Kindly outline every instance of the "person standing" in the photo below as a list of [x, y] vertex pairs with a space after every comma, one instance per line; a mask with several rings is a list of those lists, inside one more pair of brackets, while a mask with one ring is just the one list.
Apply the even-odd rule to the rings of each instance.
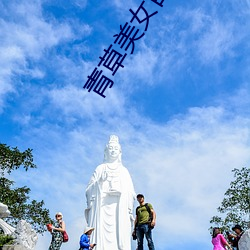
[[137, 250], [143, 250], [143, 245], [144, 235], [145, 235], [148, 245], [149, 250], [155, 250], [153, 241], [152, 236], [152, 230], [155, 225], [156, 221], [156, 214], [154, 210], [152, 205], [149, 203], [145, 203], [143, 194], [138, 194], [137, 197], [137, 201], [139, 202], [139, 206], [136, 209], [136, 216], [134, 224], [134, 228], [133, 235], [136, 235], [137, 239], [138, 246]]
[[232, 248], [228, 242], [226, 240], [223, 235], [224, 234], [221, 234], [220, 228], [216, 227], [214, 229], [213, 227], [212, 243], [214, 247], [213, 246], [213, 250], [223, 250], [227, 249], [224, 247], [226, 246], [230, 249], [232, 250]]
[[94, 243], [95, 244], [90, 244], [90, 236], [92, 232], [95, 229], [91, 227], [86, 227], [84, 231], [84, 232], [80, 238], [80, 249], [78, 250], [87, 250], [92, 249], [94, 248], [96, 244]]
[[232, 234], [230, 235], [234, 237], [234, 242], [237, 250], [239, 250], [239, 248], [238, 243], [240, 239], [244, 232], [241, 226], [239, 225], [235, 225], [232, 229], [236, 234], [237, 235]]
[[57, 212], [55, 216], [56, 220], [56, 222], [54, 226], [52, 224], [50, 231], [52, 235], [52, 238], [51, 243], [49, 249], [50, 250], [60, 250], [61, 244], [62, 246], [63, 238], [63, 234], [62, 234], [66, 229], [65, 222], [62, 220], [63, 216], [61, 212]]

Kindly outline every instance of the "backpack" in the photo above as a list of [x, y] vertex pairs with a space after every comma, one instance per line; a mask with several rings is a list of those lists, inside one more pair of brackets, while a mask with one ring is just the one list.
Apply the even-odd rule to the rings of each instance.
[[[151, 226], [151, 223], [153, 219], [153, 215], [149, 206], [148, 207], [148, 203], [146, 203], [142, 206], [145, 206], [147, 210], [148, 214], [149, 212], [149, 217], [148, 224], [151, 229], [155, 228], [153, 227], [155, 226]], [[139, 205], [136, 209], [136, 214], [138, 217], [138, 210], [140, 207]]]

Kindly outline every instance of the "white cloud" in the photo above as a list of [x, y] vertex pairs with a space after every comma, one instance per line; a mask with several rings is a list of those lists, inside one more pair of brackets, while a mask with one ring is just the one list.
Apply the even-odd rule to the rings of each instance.
[[136, 4], [134, 0], [129, 0], [125, 2], [121, 0], [115, 0], [111, 2], [113, 3], [112, 4], [118, 9], [122, 16], [125, 16], [125, 12], [128, 13], [130, 12], [128, 10], [131, 8], [132, 9], [137, 7], [138, 9], [139, 5], [138, 3]]
[[[176, 9], [175, 13], [170, 14], [165, 16], [154, 29], [154, 32], [158, 32], [156, 37], [160, 37], [163, 39], [153, 39], [151, 34], [151, 43], [158, 48], [161, 53], [168, 55], [167, 59], [171, 59], [167, 69], [175, 70], [175, 68], [180, 66], [185, 67], [193, 60], [197, 58], [203, 63], [209, 65], [217, 63], [228, 57], [233, 57], [235, 54], [235, 50], [237, 46], [242, 40], [244, 35], [237, 29], [238, 25], [237, 19], [227, 18], [216, 11], [216, 8], [211, 7], [215, 11], [210, 11], [201, 4], [199, 7], [187, 9], [179, 8]], [[165, 61], [161, 60], [161, 65]], [[163, 56], [159, 58], [164, 58]]]
[[[34, 60], [33, 63], [42, 57], [46, 51], [48, 49], [56, 45], [60, 42], [72, 38], [73, 34], [69, 25], [65, 23], [60, 24], [56, 23], [52, 20], [48, 21], [42, 15], [42, 10], [39, 1], [33, 2], [32, 4], [24, 1], [16, 3], [10, 3], [3, 6], [3, 12], [10, 13], [12, 14], [7, 18], [0, 18], [1, 29], [0, 36], [1, 41], [0, 50], [0, 64], [1, 68], [0, 75], [1, 86], [0, 93], [1, 97], [10, 91], [14, 91], [18, 84], [18, 82], [13, 81], [13, 78], [16, 74], [21, 75], [30, 75], [35, 78], [40, 78], [44, 76], [43, 70], [38, 68], [39, 67], [29, 65], [29, 60]], [[3, 103], [1, 103], [1, 108], [3, 107]]]
[[209, 22], [211, 17], [209, 15], [205, 15], [205, 13], [199, 8], [200, 9], [195, 9], [192, 11], [187, 12], [186, 15], [189, 19], [190, 17], [191, 24], [190, 22], [192, 32], [194, 33], [198, 32], [198, 33], [203, 29], [207, 22]]
[[[155, 81], [155, 70], [157, 66], [157, 63], [159, 63], [159, 52], [156, 51], [152, 48], [147, 47], [144, 43], [142, 45], [139, 52], [131, 55], [129, 54], [126, 59], [127, 59], [126, 64], [124, 62], [124, 69], [119, 70], [119, 77], [123, 83], [123, 88], [125, 87], [128, 92], [135, 89], [143, 87], [140, 85], [152, 85], [157, 84], [157, 81]], [[131, 81], [131, 76], [133, 80], [135, 81]], [[135, 84], [136, 81], [136, 86]]]
[[[17, 46], [27, 57], [38, 58], [41, 56], [45, 48], [48, 48], [57, 44], [62, 40], [71, 38], [73, 34], [72, 33], [70, 27], [66, 24], [61, 24], [53, 23], [52, 19], [48, 22], [43, 18], [42, 13], [41, 5], [36, 3], [30, 4], [24, 3], [26, 2], [22, 2], [14, 6], [9, 5], [9, 9], [12, 13], [12, 19], [8, 20], [1, 20], [2, 33], [2, 37], [3, 41], [2, 46], [11, 46], [9, 45]], [[15, 18], [18, 18], [18, 22], [16, 22]]]
[[78, 7], [82, 9], [86, 7], [88, 1], [86, 0], [74, 0], [74, 4]]
[[[235, 32], [235, 24], [230, 20], [219, 19], [216, 14], [207, 12], [201, 7], [189, 10], [185, 9], [177, 9], [175, 13], [171, 15], [165, 15], [164, 18], [152, 19], [150, 25], [149, 30], [144, 37], [135, 44], [135, 50], [133, 55], [128, 54], [124, 63], [124, 68], [119, 71], [119, 78], [121, 78], [128, 92], [142, 85], [156, 85], [173, 81], [177, 75], [182, 74], [183, 70], [185, 73], [195, 59], [204, 64], [210, 65], [217, 64], [218, 62], [235, 55], [235, 49], [243, 37], [237, 32]], [[136, 81], [136, 85], [130, 81], [131, 75]]]
[[[186, 115], [178, 116], [163, 125], [155, 124], [139, 116], [129, 117], [125, 111], [120, 113], [115, 111], [116, 118], [112, 118], [107, 115], [93, 117], [92, 122], [74, 123], [73, 127], [65, 129], [67, 123], [62, 127], [48, 124], [36, 129], [31, 128], [25, 137], [28, 145], [35, 149], [35, 154], [40, 166], [34, 174], [30, 173], [27, 177], [20, 175], [16, 177], [19, 183], [27, 183], [28, 178], [34, 194], [45, 199], [46, 205], [52, 211], [63, 210], [68, 230], [72, 239], [64, 248], [76, 248], [84, 223], [85, 198], [84, 193], [87, 183], [96, 166], [102, 162], [104, 145], [107, 141], [109, 134], [114, 133], [119, 135], [123, 151], [123, 161], [132, 176], [136, 191], [144, 193], [147, 201], [153, 203], [158, 218], [155, 236], [156, 243], [159, 249], [164, 249], [165, 239], [161, 232], [172, 236], [168, 240], [170, 248], [181, 237], [183, 243], [191, 241], [205, 244], [204, 240], [209, 240], [206, 245], [210, 245], [210, 238], [208, 230], [210, 217], [214, 215], [232, 178], [231, 169], [249, 165], [250, 146], [249, 144], [250, 132], [249, 128], [250, 120], [240, 116], [228, 118], [227, 110], [222, 107], [191, 108]], [[66, 105], [64, 111], [67, 116], [75, 116], [75, 109], [67, 99], [73, 97], [74, 101], [81, 96], [71, 87], [54, 96], [55, 100], [60, 100], [62, 107]], [[79, 102], [77, 106], [79, 110], [87, 109]], [[195, 235], [188, 228], [196, 228]], [[98, 105], [89, 112], [91, 113], [98, 109]], [[47, 240], [47, 246], [49, 242], [48, 237], [39, 241]]]
[[69, 85], [61, 89], [54, 89], [49, 92], [48, 96], [51, 100], [52, 105], [62, 111], [66, 116], [72, 117], [76, 116], [87, 119], [95, 120], [97, 115], [103, 116], [105, 119], [117, 113], [123, 115], [124, 111], [122, 105], [123, 107], [123, 97], [117, 92], [115, 88], [107, 89], [104, 94], [109, 98], [104, 98], [92, 91], [90, 92], [86, 89], [81, 86], [75, 86]]
[[199, 53], [201, 56], [201, 60], [205, 63], [211, 62], [214, 60], [219, 61], [226, 56], [231, 55], [233, 51], [232, 50], [237, 40], [235, 39], [233, 26], [229, 24], [223, 24], [218, 21], [213, 21], [208, 29], [200, 38], [197, 43]]

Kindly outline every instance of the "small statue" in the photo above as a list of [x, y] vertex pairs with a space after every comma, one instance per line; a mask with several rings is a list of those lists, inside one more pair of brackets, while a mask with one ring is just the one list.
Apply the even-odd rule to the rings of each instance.
[[38, 237], [34, 229], [32, 229], [31, 225], [24, 220], [20, 220], [17, 225], [16, 230], [13, 236], [17, 239], [15, 239], [16, 244], [22, 245], [26, 250], [34, 250], [38, 239]]
[[13, 236], [15, 244], [15, 245], [19, 245], [23, 247], [23, 249], [28, 250], [34, 250], [38, 239], [38, 237], [34, 229], [32, 229], [31, 225], [24, 220], [19, 221], [17, 225], [16, 229], [8, 224], [3, 220], [1, 218], [5, 218], [9, 216], [10, 215], [10, 211], [8, 210], [8, 206], [0, 202], [0, 228], [2, 228], [4, 232], [4, 234]]

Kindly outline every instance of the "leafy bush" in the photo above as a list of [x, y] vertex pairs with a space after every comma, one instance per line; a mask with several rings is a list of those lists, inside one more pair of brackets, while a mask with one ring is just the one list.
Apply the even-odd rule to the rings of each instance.
[[14, 242], [14, 238], [12, 236], [8, 235], [0, 234], [0, 247], [2, 247], [4, 245], [12, 245]]

